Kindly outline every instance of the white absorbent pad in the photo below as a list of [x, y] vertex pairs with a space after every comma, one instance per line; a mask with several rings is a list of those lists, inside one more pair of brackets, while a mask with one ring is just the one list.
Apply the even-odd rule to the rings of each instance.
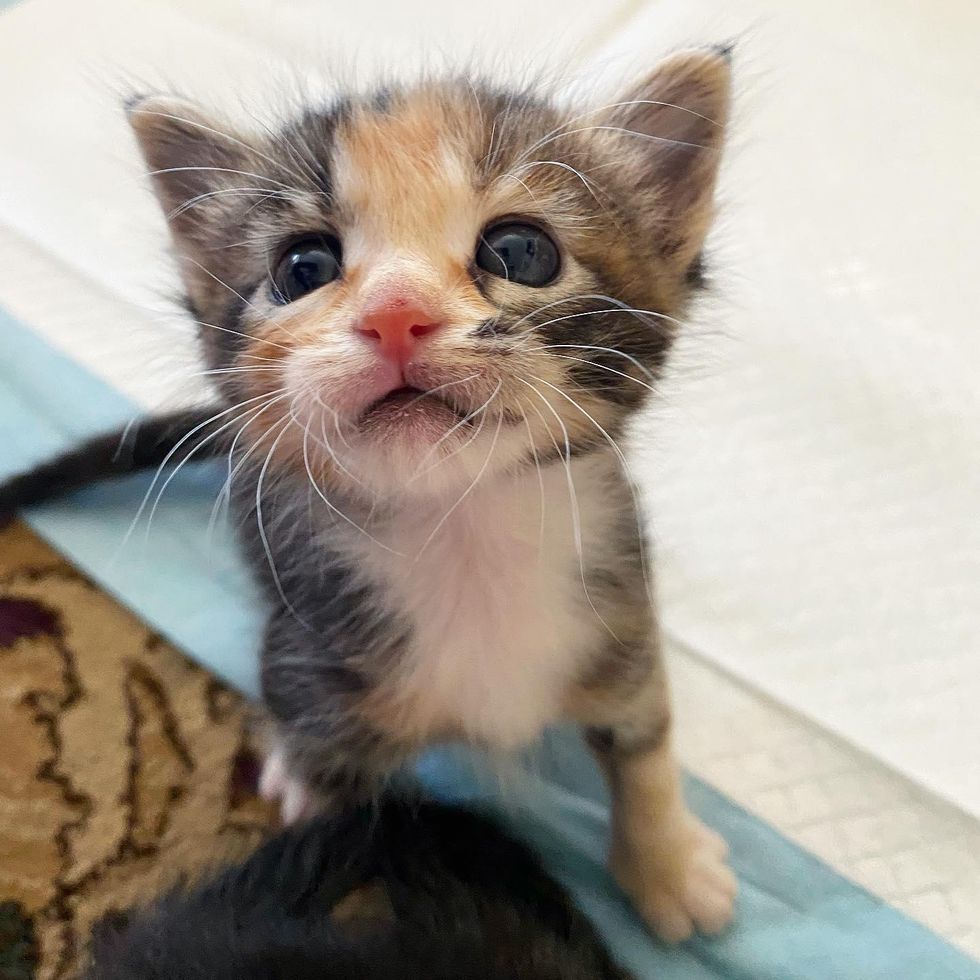
[[705, 25], [730, 25], [746, 57], [736, 64], [743, 95], [723, 190], [714, 309], [684, 340], [661, 408], [639, 435], [645, 456], [636, 473], [652, 498], [666, 626], [683, 645], [865, 750], [966, 811], [980, 816], [980, 127], [980, 6], [958, 3], [936, 10], [915, 4], [767, 3], [686, 3], [655, 3], [619, 47], [635, 53], [637, 37], [704, 36]]

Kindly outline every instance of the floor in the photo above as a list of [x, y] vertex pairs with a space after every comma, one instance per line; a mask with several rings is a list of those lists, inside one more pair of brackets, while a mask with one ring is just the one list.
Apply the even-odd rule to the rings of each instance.
[[101, 591], [24, 526], [17, 521], [0, 529], [0, 647], [3, 659], [0, 712], [5, 747], [0, 764], [0, 976], [5, 980], [60, 980], [77, 975], [93, 924], [109, 912], [146, 902], [179, 879], [215, 863], [242, 860], [276, 822], [276, 810], [256, 797], [258, 758], [247, 737], [247, 705]]
[[837, 868], [975, 955], [980, 956], [980, 717], [974, 707], [980, 698], [980, 526], [974, 516], [979, 489], [980, 347], [974, 336], [980, 252], [980, 84], [980, 7], [957, 0], [938, 10], [910, 0], [792, 0], [629, 0], [607, 4], [542, 0], [510, 18], [498, 6], [431, 0], [423, 5], [367, 0], [351, 8], [320, 0], [24, 0], [0, 19], [0, 303], [98, 374], [150, 409], [194, 395], [192, 337], [168, 305], [164, 234], [116, 105], [120, 90], [175, 85], [234, 111], [261, 106], [297, 77], [316, 87], [390, 70], [477, 63], [499, 74], [541, 69], [600, 92], [678, 44], [736, 40], [737, 110], [713, 249], [716, 289], [687, 332], [666, 399], [637, 435], [636, 474], [651, 500], [686, 765]]

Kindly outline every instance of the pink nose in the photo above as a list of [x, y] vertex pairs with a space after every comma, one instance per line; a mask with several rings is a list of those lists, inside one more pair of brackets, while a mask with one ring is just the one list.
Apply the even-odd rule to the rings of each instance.
[[435, 332], [442, 326], [418, 300], [402, 295], [386, 297], [384, 301], [364, 310], [355, 326], [355, 331], [376, 346], [380, 355], [399, 364], [406, 364], [414, 354], [421, 338]]

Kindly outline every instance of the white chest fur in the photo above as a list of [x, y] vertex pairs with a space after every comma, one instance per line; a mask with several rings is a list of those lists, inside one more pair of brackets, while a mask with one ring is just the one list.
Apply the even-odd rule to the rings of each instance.
[[544, 726], [559, 717], [567, 688], [605, 633], [584, 592], [576, 526], [581, 529], [581, 547], [587, 558], [590, 547], [601, 547], [608, 516], [601, 506], [601, 483], [586, 465], [574, 466], [577, 508], [572, 505], [564, 466], [552, 466], [543, 474], [543, 492], [536, 473], [503, 478], [476, 489], [456, 508], [434, 536], [429, 536], [455, 500], [423, 505], [399, 518], [384, 539], [400, 556], [394, 556], [364, 543], [360, 559], [391, 607], [408, 617], [413, 627], [411, 647], [391, 685], [388, 702], [400, 717], [391, 721], [425, 739], [449, 730], [494, 747], [509, 749], [533, 740]]

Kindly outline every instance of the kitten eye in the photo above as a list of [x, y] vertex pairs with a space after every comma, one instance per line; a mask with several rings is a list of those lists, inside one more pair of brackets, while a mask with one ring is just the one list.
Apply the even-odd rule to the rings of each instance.
[[279, 261], [273, 277], [273, 293], [275, 301], [281, 304], [290, 303], [338, 278], [341, 273], [341, 246], [339, 240], [332, 236], [322, 236], [302, 240], [292, 244]]
[[560, 267], [560, 259], [557, 247], [553, 241], [544, 231], [531, 225], [516, 223], [506, 223], [490, 228], [482, 234], [476, 257], [476, 264], [485, 271], [514, 283], [534, 287], [541, 287], [551, 282], [557, 277]]

